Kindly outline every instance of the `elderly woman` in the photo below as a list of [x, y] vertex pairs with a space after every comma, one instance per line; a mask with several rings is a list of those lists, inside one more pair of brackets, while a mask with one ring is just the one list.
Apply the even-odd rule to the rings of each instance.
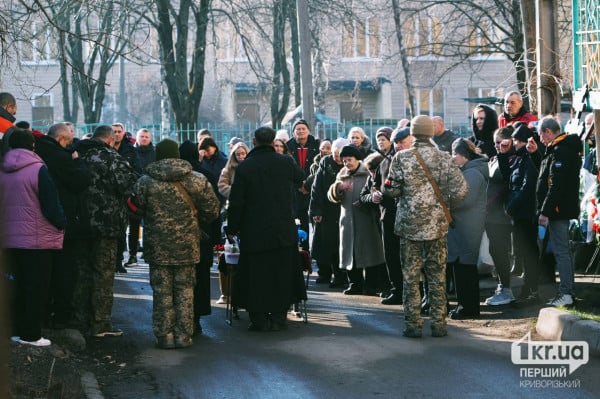
[[[378, 209], [375, 204], [365, 204], [360, 201], [360, 195], [369, 175], [367, 168], [361, 161], [363, 159], [362, 154], [357, 147], [350, 145], [343, 148], [340, 154], [344, 166], [337, 175], [336, 180], [329, 188], [328, 197], [330, 201], [341, 204], [340, 225], [340, 268], [348, 271], [351, 286], [343, 292], [347, 295], [363, 294], [375, 296], [381, 268], [385, 263], [379, 220]], [[363, 268], [366, 272], [363, 277]]]
[[475, 144], [467, 139], [459, 138], [452, 143], [452, 160], [459, 166], [468, 185], [468, 192], [463, 202], [452, 213], [455, 225], [449, 229], [447, 240], [448, 244], [448, 268], [453, 269], [458, 303], [456, 308], [450, 312], [450, 318], [455, 319], [478, 318], [480, 314], [478, 269], [477, 264], [480, 246], [485, 224], [488, 179], [489, 173], [487, 163], [488, 159], [477, 152]]
[[[339, 268], [339, 232], [340, 204], [329, 201], [327, 195], [330, 186], [335, 182], [338, 172], [342, 169], [343, 165], [340, 155], [342, 148], [350, 143], [348, 139], [339, 138], [332, 142], [332, 154], [323, 157], [319, 163], [312, 186], [309, 208], [309, 214], [314, 224], [314, 232], [311, 251], [312, 258], [316, 260], [318, 271], [317, 283], [328, 283], [330, 288], [341, 288], [347, 284], [347, 273]], [[331, 278], [333, 273], [333, 281]]]

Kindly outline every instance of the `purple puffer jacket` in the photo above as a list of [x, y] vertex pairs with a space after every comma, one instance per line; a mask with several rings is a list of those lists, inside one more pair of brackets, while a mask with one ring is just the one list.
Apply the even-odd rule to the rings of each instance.
[[40, 169], [44, 164], [42, 159], [34, 152], [24, 149], [14, 149], [5, 154], [0, 167], [0, 201], [2, 205], [0, 212], [4, 232], [3, 241], [3, 247], [8, 248], [31, 249], [62, 249], [64, 232], [53, 225], [44, 217], [41, 208], [38, 189], [39, 185], [38, 177]]

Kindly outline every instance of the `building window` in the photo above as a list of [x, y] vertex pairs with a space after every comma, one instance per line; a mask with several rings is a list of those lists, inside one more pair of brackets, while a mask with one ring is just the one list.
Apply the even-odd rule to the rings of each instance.
[[220, 33], [216, 36], [217, 60], [224, 61], [234, 62], [239, 61], [247, 61], [242, 38], [229, 21], [228, 23], [219, 24]]
[[438, 56], [442, 56], [443, 27], [441, 18], [435, 17], [431, 17], [421, 18], [416, 17], [412, 18], [407, 18], [403, 23], [403, 27], [405, 42], [404, 44], [407, 51], [408, 56], [415, 57]]
[[31, 29], [29, 32], [23, 31], [23, 39], [20, 47], [21, 51], [21, 61], [25, 63], [41, 63], [56, 62], [58, 55], [58, 42], [55, 37], [51, 34], [51, 29], [41, 26], [35, 22], [30, 25]]
[[236, 117], [239, 122], [257, 123], [260, 121], [259, 106], [257, 103], [241, 103], [236, 105]]
[[494, 28], [492, 23], [488, 20], [481, 20], [475, 25], [467, 26], [467, 40], [469, 51], [472, 57], [490, 56], [493, 52], [492, 45], [491, 43], [494, 38]]
[[54, 124], [54, 114], [53, 99], [50, 94], [42, 94], [40, 95], [34, 95], [31, 100], [32, 106], [32, 126], [48, 126]]
[[364, 20], [354, 20], [348, 21], [344, 24], [342, 42], [342, 54], [343, 58], [348, 58], [352, 59], [359, 58], [376, 58], [380, 57], [381, 46], [380, 25], [380, 20], [376, 17], [371, 17]]
[[359, 102], [340, 102], [340, 120], [345, 121], [363, 120], [363, 113], [362, 104]]
[[[415, 114], [418, 115], [439, 116], [444, 117], [444, 93], [442, 89], [415, 89], [415, 100], [417, 109], [415, 110]], [[408, 102], [408, 94], [405, 95], [406, 101], [406, 114], [410, 116], [410, 110]]]

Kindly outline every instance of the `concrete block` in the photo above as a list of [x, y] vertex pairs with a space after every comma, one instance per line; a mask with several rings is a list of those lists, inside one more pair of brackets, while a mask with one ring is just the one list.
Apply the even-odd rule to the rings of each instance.
[[540, 310], [536, 326], [536, 330], [545, 340], [559, 340], [563, 339], [563, 330], [570, 328], [570, 325], [581, 319], [579, 317], [557, 309], [552, 307], [547, 307]]

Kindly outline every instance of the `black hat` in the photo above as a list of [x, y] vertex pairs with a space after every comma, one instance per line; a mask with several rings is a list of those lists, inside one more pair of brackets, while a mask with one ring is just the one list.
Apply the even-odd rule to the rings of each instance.
[[357, 160], [361, 160], [363, 159], [363, 155], [361, 152], [356, 146], [352, 145], [348, 145], [343, 147], [340, 154], [340, 158], [349, 157], [353, 157], [357, 159]]
[[515, 129], [515, 130], [512, 135], [513, 138], [519, 141], [523, 142], [527, 142], [530, 137], [533, 137], [533, 132], [532, 130], [528, 128], [526, 124], [522, 122], [519, 122], [514, 125]]
[[397, 128], [393, 131], [392, 136], [392, 141], [395, 143], [399, 141], [403, 140], [410, 135], [410, 127], [405, 127], [401, 128]]
[[300, 119], [295, 121], [292, 127], [292, 131], [294, 131], [296, 126], [299, 125], [305, 125], [309, 131], [310, 129], [309, 125], [307, 121], [303, 119]]
[[178, 145], [176, 142], [170, 139], [162, 139], [155, 147], [155, 151], [156, 161], [158, 161], [167, 158], [172, 158], [179, 159], [180, 157]]

